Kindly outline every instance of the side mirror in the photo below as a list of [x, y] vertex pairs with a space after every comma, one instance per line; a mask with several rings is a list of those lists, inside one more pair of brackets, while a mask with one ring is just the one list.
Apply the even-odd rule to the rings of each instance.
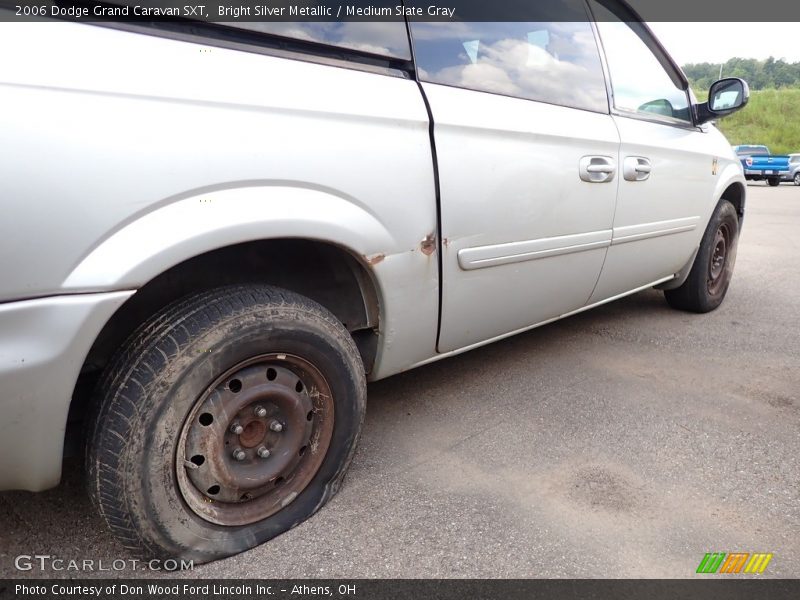
[[744, 107], [749, 99], [749, 86], [745, 81], [739, 78], [726, 78], [717, 81], [711, 85], [708, 96], [708, 101], [696, 106], [697, 123], [701, 124], [720, 117], [728, 115]]

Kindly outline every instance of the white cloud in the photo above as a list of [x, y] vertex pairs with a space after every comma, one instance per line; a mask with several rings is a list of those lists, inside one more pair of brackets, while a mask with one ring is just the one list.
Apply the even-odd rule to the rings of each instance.
[[655, 22], [648, 24], [678, 64], [705, 62], [721, 63], [732, 57], [765, 59], [771, 56], [793, 62], [800, 62], [800, 46], [797, 23], [731, 23], [723, 22], [701, 23], [669, 23]]
[[[466, 64], [449, 66], [427, 76], [431, 81], [525, 98], [530, 98], [548, 102], [564, 103], [580, 107], [600, 108], [606, 103], [605, 90], [601, 80], [582, 65], [560, 60], [544, 49], [524, 41], [509, 39], [502, 39], [489, 43], [481, 43], [481, 59], [476, 62], [464, 60]], [[594, 41], [584, 36], [574, 35], [571, 39], [573, 48]]]

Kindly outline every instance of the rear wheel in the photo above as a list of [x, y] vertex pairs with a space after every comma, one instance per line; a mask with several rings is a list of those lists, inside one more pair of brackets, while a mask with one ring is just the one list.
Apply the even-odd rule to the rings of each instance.
[[796, 173], [793, 178], [794, 185], [799, 186], [800, 186], [800, 171]]
[[780, 183], [780, 179], [778, 178], [769, 178], [768, 181], [768, 185], [772, 187], [777, 187]]
[[366, 392], [363, 365], [351, 336], [328, 311], [303, 296], [265, 286], [236, 286], [200, 294], [174, 304], [140, 328], [107, 370], [98, 388], [95, 414], [88, 437], [87, 464], [92, 496], [103, 517], [124, 546], [142, 555], [204, 562], [234, 554], [264, 542], [308, 518], [336, 493], [353, 453], [364, 416]]
[[701, 313], [712, 311], [721, 304], [726, 294], [732, 277], [737, 248], [739, 228], [738, 214], [731, 203], [723, 199], [718, 204], [709, 222], [690, 273], [685, 282], [678, 288], [665, 291], [666, 301], [674, 308]]

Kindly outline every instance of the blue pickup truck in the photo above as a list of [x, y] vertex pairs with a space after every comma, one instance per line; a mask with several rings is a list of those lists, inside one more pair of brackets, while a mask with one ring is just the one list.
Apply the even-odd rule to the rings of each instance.
[[769, 149], [763, 145], [741, 145], [732, 147], [741, 161], [746, 179], [755, 181], [766, 180], [770, 186], [778, 186], [781, 180], [787, 178], [790, 172], [789, 155], [771, 155]]

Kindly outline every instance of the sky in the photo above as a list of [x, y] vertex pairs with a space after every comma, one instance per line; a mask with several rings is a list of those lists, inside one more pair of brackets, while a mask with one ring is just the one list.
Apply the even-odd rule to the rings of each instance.
[[679, 65], [702, 62], [721, 63], [733, 57], [765, 59], [771, 56], [784, 59], [789, 62], [800, 62], [800, 40], [798, 23], [787, 22], [783, 23], [676, 23], [654, 22], [649, 24], [659, 39]]

